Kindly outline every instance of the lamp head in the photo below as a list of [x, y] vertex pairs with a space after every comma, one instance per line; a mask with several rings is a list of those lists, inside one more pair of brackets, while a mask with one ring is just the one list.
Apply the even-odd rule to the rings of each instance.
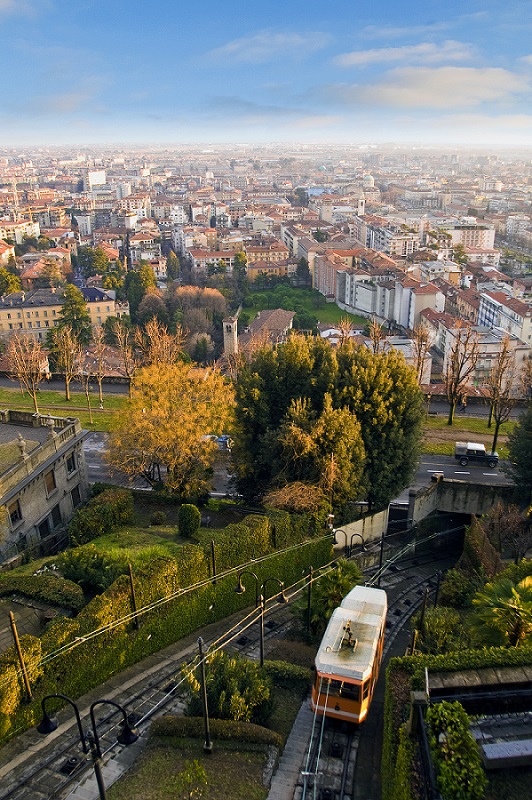
[[131, 725], [127, 717], [122, 727], [122, 728], [117, 737], [118, 742], [123, 745], [128, 746], [134, 743], [139, 737], [138, 731], [135, 727]]
[[241, 577], [239, 577], [238, 584], [234, 589], [235, 593], [241, 594], [245, 593], [246, 589], [242, 581]]
[[58, 728], [58, 723], [56, 718], [51, 718], [46, 711], [44, 712], [42, 721], [38, 724], [37, 729], [40, 734], [46, 735], [54, 731]]

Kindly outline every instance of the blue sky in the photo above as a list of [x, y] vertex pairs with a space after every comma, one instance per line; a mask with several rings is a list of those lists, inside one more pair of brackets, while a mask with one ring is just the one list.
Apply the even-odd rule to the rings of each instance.
[[3, 79], [0, 95], [0, 146], [108, 143], [251, 143], [255, 142], [348, 143], [384, 142], [444, 144], [532, 145], [532, 0], [403, 0], [314, 2], [310, 0], [203, 2], [168, 0], [0, 0], [0, 64]]

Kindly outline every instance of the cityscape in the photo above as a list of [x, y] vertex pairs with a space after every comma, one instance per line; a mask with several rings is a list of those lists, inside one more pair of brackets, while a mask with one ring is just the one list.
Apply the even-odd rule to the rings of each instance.
[[524, 0], [439, 4], [414, 0], [365, 10], [343, 1], [326, 10], [294, 0], [276, 12], [238, 2], [227, 8], [115, 1], [0, 0], [4, 84], [0, 126], [0, 800], [159, 800], [202, 798], [240, 800], [526, 800], [532, 775], [532, 151], [530, 9]]

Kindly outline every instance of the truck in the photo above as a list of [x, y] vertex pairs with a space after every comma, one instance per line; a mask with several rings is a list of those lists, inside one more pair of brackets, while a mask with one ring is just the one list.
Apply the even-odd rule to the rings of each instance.
[[499, 457], [497, 452], [487, 452], [484, 444], [472, 442], [456, 442], [455, 447], [455, 459], [458, 460], [461, 466], [466, 466], [469, 462], [485, 464], [490, 468], [494, 468], [498, 465]]

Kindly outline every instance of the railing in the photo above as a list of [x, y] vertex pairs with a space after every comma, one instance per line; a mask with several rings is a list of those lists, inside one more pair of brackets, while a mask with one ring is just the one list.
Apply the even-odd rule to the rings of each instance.
[[438, 790], [435, 773], [432, 761], [425, 722], [423, 714], [423, 707], [417, 704], [412, 711], [418, 715], [417, 724], [417, 728], [419, 735], [417, 742], [419, 759], [423, 779], [420, 791], [423, 793], [422, 800], [442, 800], [441, 796]]

